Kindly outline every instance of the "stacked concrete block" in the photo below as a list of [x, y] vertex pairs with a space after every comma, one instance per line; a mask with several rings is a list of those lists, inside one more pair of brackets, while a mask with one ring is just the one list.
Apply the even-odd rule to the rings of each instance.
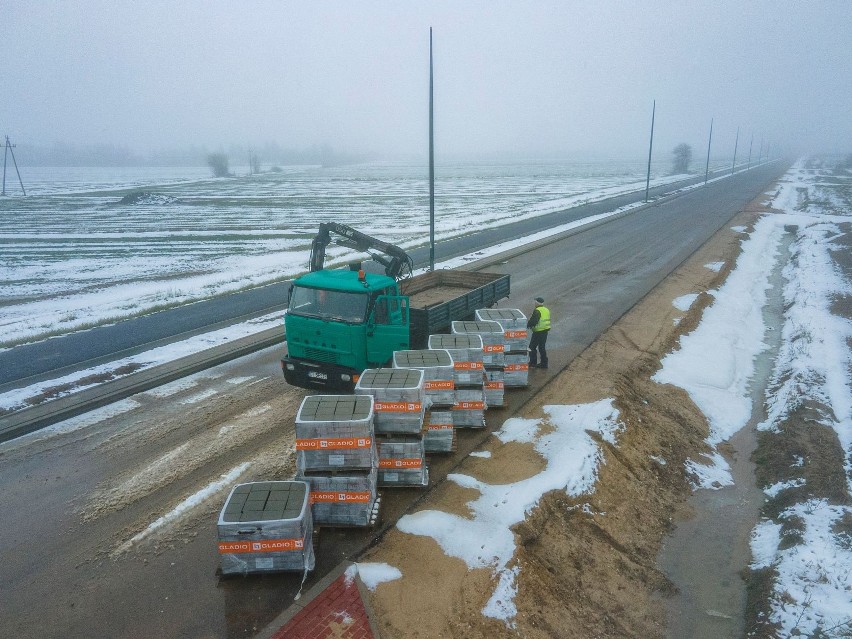
[[483, 341], [481, 336], [476, 334], [463, 334], [438, 334], [430, 335], [428, 345], [431, 350], [447, 350], [452, 358], [454, 365], [454, 381], [457, 386], [478, 385], [482, 384], [484, 371], [483, 354]]
[[485, 411], [487, 407], [485, 400], [484, 388], [457, 389], [456, 400], [452, 408], [452, 413], [453, 423], [456, 428], [481, 428], [485, 427]]
[[503, 365], [503, 355], [505, 351], [504, 336], [504, 330], [499, 323], [492, 321], [453, 321], [451, 325], [453, 334], [477, 334], [483, 339], [483, 363], [486, 367]]
[[424, 449], [426, 453], [436, 453], [453, 452], [455, 445], [455, 435], [453, 419], [453, 415], [451, 410], [438, 410], [436, 411], [430, 411], [427, 415], [426, 428], [423, 440], [424, 444]]
[[510, 388], [513, 387], [524, 387], [528, 385], [529, 357], [529, 351], [523, 351], [525, 352], [505, 353], [505, 361], [503, 369], [505, 386]]
[[369, 526], [376, 515], [378, 454], [374, 437], [374, 398], [370, 395], [318, 395], [305, 397], [296, 418], [297, 478], [307, 483], [310, 488], [310, 500], [313, 519], [318, 525], [341, 526]]
[[484, 387], [485, 400], [488, 408], [500, 408], [505, 407], [505, 384], [504, 377], [506, 373], [501, 369], [486, 370], [486, 381]]
[[377, 453], [374, 440], [374, 401], [372, 396], [366, 395], [339, 396], [335, 395], [316, 395], [305, 397], [297, 414], [295, 425], [297, 458], [297, 468], [299, 472], [344, 470], [349, 469], [369, 469], [375, 466]]
[[526, 329], [527, 318], [525, 314], [518, 309], [506, 308], [491, 308], [487, 309], [480, 309], [475, 311], [475, 316], [478, 321], [496, 321], [502, 326], [504, 330], [513, 330]]
[[232, 489], [220, 514], [217, 527], [222, 574], [238, 574], [313, 570], [315, 561], [312, 544], [313, 519], [309, 503], [309, 488], [307, 483], [300, 481], [272, 481], [240, 484]]
[[421, 432], [424, 421], [426, 402], [424, 383], [424, 371], [419, 369], [395, 368], [366, 369], [360, 377], [355, 389], [356, 395], [371, 395], [374, 399], [374, 432], [378, 434], [398, 433], [407, 434], [416, 434]]
[[309, 474], [303, 478], [310, 486], [310, 498], [313, 520], [318, 525], [351, 527], [365, 527], [375, 523], [377, 512], [377, 475], [378, 471], [377, 466], [365, 471], [350, 471], [345, 474]]
[[451, 406], [455, 398], [454, 365], [452, 358], [447, 350], [425, 350], [415, 350], [395, 351], [393, 358], [394, 368], [409, 368], [422, 370], [424, 374], [424, 388], [427, 404], [438, 406]]
[[502, 366], [505, 374], [504, 383], [507, 388], [528, 386], [528, 370], [530, 333], [526, 326], [528, 317], [519, 309], [503, 308], [492, 308], [476, 310], [477, 319], [494, 321], [500, 324], [503, 329], [503, 336], [504, 352]]
[[379, 486], [396, 487], [423, 487], [428, 485], [428, 472], [426, 464], [424, 443], [422, 437], [395, 437], [380, 440], [378, 444], [379, 459], [378, 480]]

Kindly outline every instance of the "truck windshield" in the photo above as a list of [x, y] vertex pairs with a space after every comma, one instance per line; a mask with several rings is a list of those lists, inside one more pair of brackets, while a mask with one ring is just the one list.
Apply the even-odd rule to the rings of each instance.
[[288, 313], [316, 317], [329, 320], [335, 320], [352, 323], [364, 323], [369, 296], [365, 294], [361, 294], [294, 286], [291, 295]]

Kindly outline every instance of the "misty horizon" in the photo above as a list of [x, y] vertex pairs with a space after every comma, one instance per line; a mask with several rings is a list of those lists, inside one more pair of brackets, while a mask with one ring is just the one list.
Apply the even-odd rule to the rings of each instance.
[[195, 149], [209, 152], [277, 146], [296, 155], [324, 148], [344, 157], [425, 158], [428, 133], [429, 29], [434, 33], [435, 158], [532, 158], [647, 157], [652, 110], [656, 102], [654, 158], [661, 162], [679, 142], [691, 145], [696, 158], [706, 151], [711, 120], [713, 124], [712, 156], [728, 157], [769, 145], [779, 153], [818, 152], [847, 153], [852, 143], [849, 49], [852, 3], [834, 0], [811, 4], [783, 1], [684, 3], [666, 0], [649, 4], [554, 2], [523, 3], [443, 2], [399, 5], [369, 1], [354, 3], [254, 2], [244, 6], [202, 2], [105, 3], [85, 0], [73, 3], [3, 3], [0, 16], [6, 28], [0, 47], [5, 64], [0, 133], [9, 135], [26, 165], [24, 149], [98, 148], [131, 158], [165, 157]]

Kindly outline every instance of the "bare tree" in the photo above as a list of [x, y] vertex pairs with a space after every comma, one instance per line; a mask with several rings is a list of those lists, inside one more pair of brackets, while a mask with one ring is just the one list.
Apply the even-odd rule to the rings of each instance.
[[681, 143], [674, 148], [673, 153], [674, 158], [672, 174], [680, 174], [687, 173], [692, 159], [692, 150], [691, 146], [685, 143]]
[[229, 163], [227, 155], [223, 153], [213, 153], [208, 155], [207, 162], [213, 172], [214, 177], [226, 177], [230, 176], [229, 167]]

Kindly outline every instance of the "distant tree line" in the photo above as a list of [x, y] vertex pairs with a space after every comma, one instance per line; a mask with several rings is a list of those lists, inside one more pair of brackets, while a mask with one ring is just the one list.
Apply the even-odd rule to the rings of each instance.
[[314, 145], [300, 149], [287, 149], [273, 142], [260, 146], [234, 145], [214, 150], [200, 146], [189, 146], [182, 148], [164, 150], [142, 154], [120, 145], [59, 143], [52, 145], [36, 145], [17, 140], [16, 156], [21, 166], [198, 166], [209, 165], [208, 156], [221, 153], [235, 162], [237, 158], [247, 158], [237, 163], [244, 165], [251, 153], [253, 170], [276, 165], [311, 164], [330, 166], [364, 161], [370, 158], [364, 154], [345, 153], [335, 150], [328, 145]]

